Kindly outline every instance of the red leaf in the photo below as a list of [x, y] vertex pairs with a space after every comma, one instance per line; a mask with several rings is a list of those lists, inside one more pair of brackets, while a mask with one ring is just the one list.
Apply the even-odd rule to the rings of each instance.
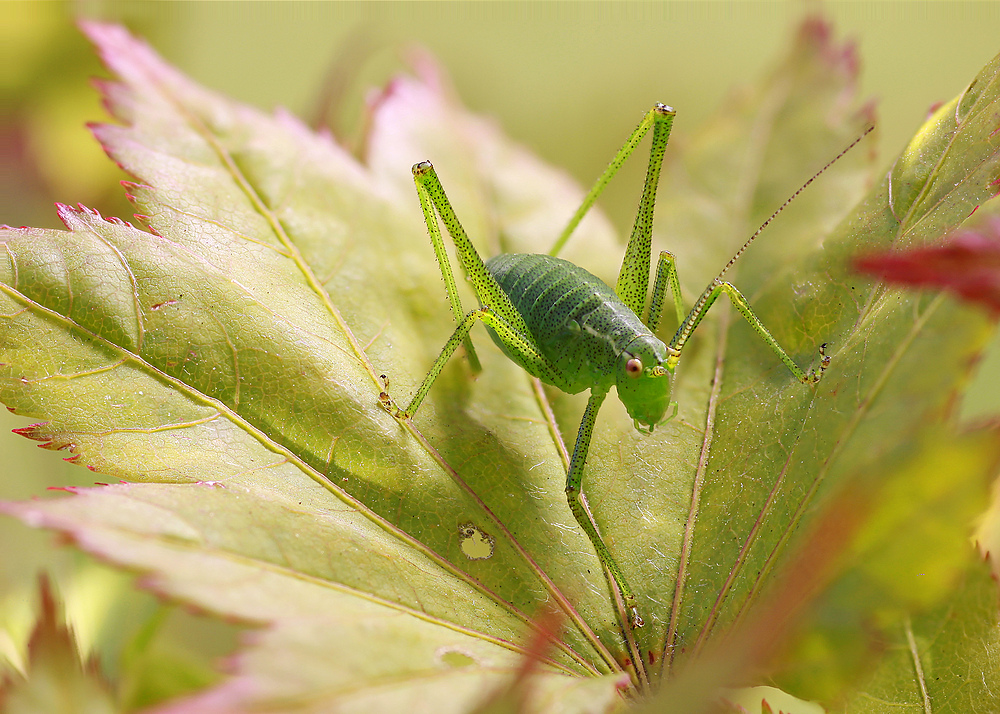
[[901, 251], [890, 251], [872, 254], [854, 259], [853, 263], [855, 270], [873, 275], [893, 284], [924, 288], [937, 288], [951, 291], [966, 300], [986, 306], [995, 315], [1000, 316], [1000, 219], [994, 218], [975, 229], [956, 232], [943, 244], [931, 247]]

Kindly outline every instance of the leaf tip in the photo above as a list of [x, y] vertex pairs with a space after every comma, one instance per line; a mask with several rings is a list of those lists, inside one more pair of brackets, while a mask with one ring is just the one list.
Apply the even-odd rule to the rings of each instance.
[[[49, 425], [49, 422], [38, 422], [22, 427], [12, 429], [12, 433], [37, 441], [44, 441], [50, 438], [48, 433], [42, 430]], [[15, 414], [12, 409], [8, 407]]]
[[77, 26], [80, 30], [97, 48], [103, 58], [109, 50], [117, 47], [123, 49], [128, 45], [133, 45], [140, 42], [123, 24], [87, 19], [77, 19]]
[[834, 26], [831, 20], [821, 14], [813, 14], [806, 17], [799, 26], [797, 44], [814, 52], [825, 62], [831, 71], [835, 71], [852, 80], [856, 79], [860, 73], [860, 61], [857, 44], [853, 39], [846, 40], [839, 44], [834, 41]]

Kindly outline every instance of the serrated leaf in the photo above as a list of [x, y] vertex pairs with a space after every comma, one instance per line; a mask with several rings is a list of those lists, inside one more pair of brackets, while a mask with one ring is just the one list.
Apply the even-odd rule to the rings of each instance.
[[[186, 79], [120, 28], [89, 23], [85, 28], [118, 80], [100, 86], [119, 125], [93, 128], [111, 157], [138, 179], [127, 188], [148, 231], [80, 209], [59, 208], [69, 231], [6, 229], [0, 398], [19, 413], [48, 419], [25, 434], [71, 452], [79, 463], [130, 483], [79, 491], [73, 498], [2, 506], [27, 522], [68, 533], [89, 551], [145, 573], [152, 588], [225, 617], [272, 625], [242, 660], [240, 676], [199, 700], [203, 711], [236, 711], [252, 706], [399, 710], [400, 701], [469, 710], [516, 675], [535, 611], [553, 602], [569, 619], [534, 681], [539, 711], [582, 700], [573, 710], [603, 711], [616, 705], [623, 669], [669, 667], [696, 654], [715, 633], [745, 618], [828, 491], [860, 472], [883, 473], [921, 425], [939, 423], [990, 326], [979, 316], [936, 299], [902, 297], [852, 276], [847, 259], [862, 247], [933, 242], [993, 194], [998, 164], [996, 59], [962, 97], [938, 112], [859, 209], [847, 209], [864, 191], [873, 157], [856, 151], [824, 175], [825, 191], [806, 195], [738, 265], [733, 277], [795, 361], [807, 365], [825, 341], [835, 361], [817, 389], [792, 379], [744, 324], [719, 312], [686, 351], [674, 386], [680, 417], [652, 436], [638, 435], [620, 405], [608, 403], [601, 414], [584, 487], [605, 539], [638, 591], [648, 626], [636, 634], [643, 664], [632, 662], [600, 565], [565, 504], [558, 432], [574, 434], [582, 409], [580, 399], [542, 391], [497, 351], [483, 349], [484, 374], [474, 381], [457, 359], [446, 369], [411, 426], [402, 427], [377, 406], [383, 372], [400, 395], [417, 385], [454, 326], [407, 174], [413, 162], [431, 157], [485, 255], [490, 247], [545, 250], [582, 193], [457, 105], [430, 74], [396, 81], [374, 105], [366, 164], [282, 112], [270, 117], [214, 94]], [[686, 292], [695, 293], [783, 198], [857, 134], [865, 120], [853, 102], [855, 59], [816, 22], [805, 25], [792, 51], [760, 86], [741, 95], [699, 133], [677, 123], [661, 214], [667, 245], [678, 254]], [[575, 243], [603, 276], [622, 259], [596, 216]], [[486, 558], [463, 549], [470, 529], [495, 547]]]
[[[806, 525], [823, 496], [853, 474], [869, 473], [873, 479], [892, 472], [891, 464], [924, 424], [940, 423], [968, 365], [989, 335], [990, 324], [940, 299], [899, 296], [851, 275], [847, 257], [871, 246], [926, 243], [952, 231], [971, 211], [970, 205], [991, 199], [1000, 165], [994, 128], [1000, 122], [994, 106], [1000, 60], [994, 60], [976, 81], [988, 89], [975, 110], [959, 123], [943, 108], [921, 130], [903, 156], [920, 154], [925, 162], [936, 161], [935, 170], [926, 176], [906, 173], [899, 162], [886, 178], [794, 273], [770, 275], [753, 302], [782, 344], [807, 348], [825, 340], [834, 362], [815, 391], [803, 390], [781, 372], [756, 336], [737, 321], [727, 336], [724, 383], [717, 396], [713, 439], [697, 510], [702, 537], [693, 541], [689, 582], [717, 596], [693, 605], [681, 618], [679, 629], [693, 634], [696, 648], [718, 623], [738, 619], [766, 583], [796, 529]], [[903, 183], [915, 188], [916, 197], [905, 216], [892, 213], [893, 188]], [[972, 144], [982, 152], [973, 157], [960, 148]], [[951, 193], [941, 190], [942, 177], [948, 177]], [[749, 525], [747, 529], [730, 528], [733, 521]]]

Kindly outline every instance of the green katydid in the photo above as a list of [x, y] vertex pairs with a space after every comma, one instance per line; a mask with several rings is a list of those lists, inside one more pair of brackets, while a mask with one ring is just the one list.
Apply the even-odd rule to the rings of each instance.
[[[484, 322], [493, 340], [507, 356], [533, 376], [570, 394], [592, 390], [578, 432], [567, 475], [566, 494], [571, 511], [589, 539], [629, 611], [632, 627], [643, 626], [634, 593], [587, 512], [581, 482], [598, 411], [613, 384], [637, 429], [649, 431], [670, 418], [671, 378], [687, 340], [716, 300], [724, 292], [746, 320], [798, 380], [811, 385], [819, 381], [830, 360], [821, 345], [819, 366], [806, 372], [791, 359], [757, 317], [741, 293], [722, 278], [771, 220], [817, 177], [866, 135], [870, 128], [804, 184], [743, 245], [685, 315], [674, 257], [666, 251], [660, 252], [646, 321], [638, 317], [646, 312], [651, 256], [651, 238], [656, 188], [675, 110], [658, 103], [646, 115], [597, 181], [548, 254], [503, 254], [483, 262], [461, 225], [430, 162], [419, 162], [412, 170], [425, 221], [446, 286], [457, 327], [405, 409], [399, 409], [388, 395], [388, 377], [381, 375], [386, 387], [380, 395], [380, 404], [398, 419], [411, 419], [456, 348], [463, 343], [474, 371], [480, 366], [468, 334], [477, 321]], [[651, 127], [653, 135], [643, 194], [615, 289], [580, 267], [555, 256], [603, 190]], [[435, 212], [455, 243], [458, 259], [480, 303], [480, 308], [464, 314]], [[655, 336], [668, 289], [675, 305], [679, 328], [667, 345]]]

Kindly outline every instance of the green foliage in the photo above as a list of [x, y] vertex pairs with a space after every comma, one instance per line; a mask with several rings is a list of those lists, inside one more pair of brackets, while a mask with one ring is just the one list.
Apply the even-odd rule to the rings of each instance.
[[1000, 682], [1000, 634], [997, 627], [996, 582], [991, 579], [984, 563], [969, 568], [946, 602], [914, 619], [906, 619], [896, 624], [887, 640], [886, 654], [863, 687], [850, 696], [844, 707], [845, 712], [865, 712], [873, 714], [884, 712], [925, 711], [925, 693], [935, 712], [986, 712], [995, 710]]
[[30, 714], [38, 712], [48, 712], [54, 714], [112, 714], [116, 708], [106, 683], [101, 676], [96, 662], [81, 663], [77, 645], [72, 632], [64, 623], [58, 602], [54, 596], [47, 581], [41, 583], [41, 611], [36, 625], [31, 635], [28, 648], [27, 676], [9, 675], [0, 681], [0, 705], [7, 714]]
[[[283, 113], [269, 116], [199, 88], [118, 27], [86, 25], [116, 81], [100, 87], [118, 123], [93, 129], [111, 157], [138, 179], [127, 187], [146, 230], [61, 205], [66, 230], [3, 229], [8, 262], [0, 270], [0, 398], [17, 413], [48, 420], [23, 433], [71, 453], [78, 463], [124, 483], [81, 490], [69, 497], [1, 506], [27, 523], [66, 533], [88, 552], [145, 574], [148, 588], [226, 618], [268, 626], [244, 652], [236, 675], [212, 694], [233, 708], [391, 710], [468, 711], [506, 687], [528, 660], [534, 667], [522, 706], [539, 711], [603, 711], [617, 706], [631, 672], [638, 692], [664, 668], [678, 674], [661, 700], [677, 711], [697, 711], [751, 667], [769, 666], [799, 697], [848, 700], [858, 665], [877, 652], [858, 626], [898, 627], [909, 608], [939, 606], [970, 557], [963, 539], [998, 453], [992, 433], [951, 444], [951, 406], [992, 327], [980, 314], [939, 297], [895, 293], [848, 272], [849, 258], [863, 248], [934, 242], [992, 196], [1000, 166], [995, 111], [1000, 60], [994, 60], [963, 95], [934, 114], [880, 184], [868, 191], [874, 157], [860, 150], [845, 158], [777, 222], [730, 275], [794, 359], [807, 365], [826, 341], [834, 363], [816, 389], [800, 385], [734, 314], [705, 322], [677, 371], [678, 418], [651, 436], [637, 434], [620, 404], [604, 406], [588, 464], [586, 494], [606, 541], [636, 589], [647, 626], [635, 633], [642, 666], [636, 668], [596, 556], [566, 507], [560, 433], [574, 433], [582, 400], [541, 389], [478, 335], [485, 372], [474, 381], [458, 359], [448, 367], [412, 426], [403, 427], [378, 407], [379, 373], [394, 375], [394, 392], [405, 396], [419, 381], [453, 326], [410, 178], [410, 164], [431, 157], [462, 220], [483, 254], [545, 251], [583, 193], [448, 98], [431, 66], [391, 84], [374, 103], [364, 163]], [[857, 134], [868, 117], [853, 105], [854, 60], [812, 22], [773, 73], [697, 131], [678, 118], [661, 196], [658, 246], [675, 252], [689, 300], [788, 193]], [[600, 215], [586, 218], [564, 255], [612, 281], [623, 250]], [[539, 612], [556, 610], [564, 623], [551, 648], [529, 645]], [[756, 633], [723, 659], [712, 646], [727, 631]], [[965, 656], [996, 630], [935, 651], [935, 658]], [[914, 687], [898, 670], [880, 669], [876, 689]], [[949, 624], [913, 617], [906, 637], [920, 637]], [[811, 629], [795, 640], [790, 629], [811, 602]], [[487, 557], [467, 543], [470, 531], [495, 546]], [[777, 646], [798, 646], [802, 657], [774, 660]], [[928, 586], [916, 586], [914, 567], [929, 573]]]

